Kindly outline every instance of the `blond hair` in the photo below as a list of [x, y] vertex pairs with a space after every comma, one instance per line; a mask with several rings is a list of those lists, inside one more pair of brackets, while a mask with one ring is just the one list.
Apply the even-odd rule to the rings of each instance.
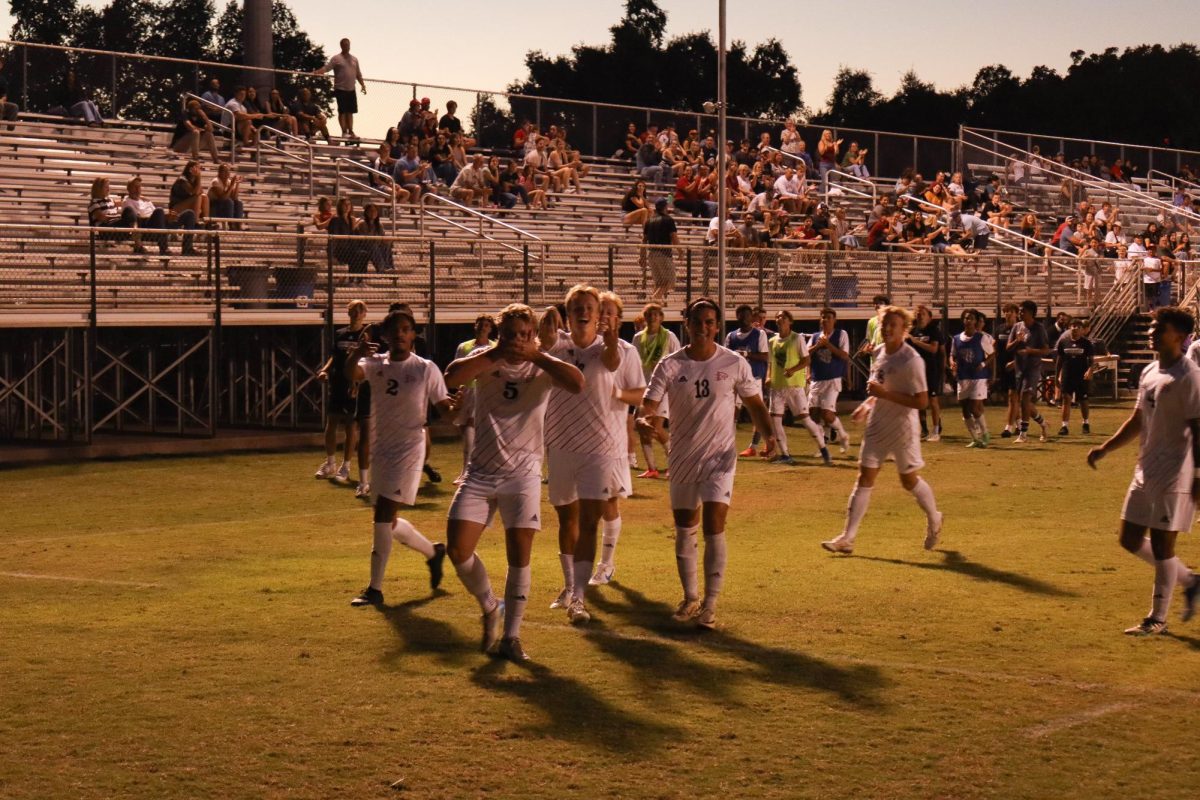
[[590, 295], [596, 302], [598, 306], [601, 299], [599, 290], [591, 285], [583, 283], [579, 283], [574, 286], [567, 292], [564, 303], [568, 307], [574, 299], [583, 294]]
[[355, 299], [350, 301], [347, 305], [347, 314], [353, 316], [355, 309], [361, 309], [361, 312], [365, 314], [367, 310], [367, 306], [365, 302], [359, 299]]
[[913, 320], [913, 314], [908, 309], [895, 305], [888, 305], [882, 309], [882, 314], [880, 318], [880, 328], [884, 325], [889, 315], [895, 315], [902, 318], [906, 327], [911, 327]]
[[500, 312], [497, 325], [502, 326], [510, 320], [520, 320], [528, 322], [532, 324], [536, 322], [536, 316], [533, 310], [527, 305], [520, 303], [511, 303]]
[[623, 303], [619, 295], [612, 291], [604, 291], [599, 294], [599, 301], [602, 303], [607, 301], [612, 303], [616, 306], [618, 319], [621, 319], [623, 315]]
[[643, 317], [647, 314], [653, 311], [665, 316], [663, 307], [660, 303], [654, 302], [649, 302], [644, 305], [642, 312]]

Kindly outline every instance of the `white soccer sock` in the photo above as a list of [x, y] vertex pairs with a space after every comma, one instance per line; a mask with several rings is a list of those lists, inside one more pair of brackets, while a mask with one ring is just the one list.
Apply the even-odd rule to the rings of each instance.
[[505, 594], [504, 637], [518, 637], [520, 628], [527, 603], [531, 584], [531, 566], [515, 567], [510, 565], [507, 572]]
[[370, 588], [381, 590], [387, 563], [392, 548], [391, 523], [382, 523], [376, 522], [374, 526], [373, 535], [373, 547], [371, 555], [371, 567]]
[[684, 592], [685, 598], [690, 601], [699, 599], [697, 576], [697, 545], [696, 536], [699, 526], [685, 527], [676, 526], [676, 551], [678, 572]]
[[1177, 580], [1177, 571], [1174, 562], [1176, 558], [1155, 561], [1155, 577], [1150, 616], [1159, 621], [1166, 621], [1169, 608], [1173, 593]]
[[789, 454], [786, 430], [784, 425], [782, 416], [775, 415], [771, 416], [772, 426], [776, 440], [776, 445], [780, 454], [785, 456]]
[[722, 590], [727, 558], [726, 539], [724, 531], [705, 537], [704, 567], [705, 571], [705, 588], [704, 605], [711, 608], [715, 608], [717, 598]]
[[571, 589], [574, 585], [574, 554], [559, 553], [560, 563], [564, 578], [564, 588]]
[[822, 429], [811, 417], [806, 416], [801, 419], [802, 423], [818, 444], [821, 449], [826, 448], [826, 438]]
[[326, 458], [326, 464], [330, 467], [337, 467], [337, 462], [336, 455], [328, 455]]
[[427, 560], [433, 557], [435, 553], [435, 547], [429, 540], [416, 530], [414, 526], [403, 518], [397, 518], [392, 527], [392, 535], [394, 539], [409, 548], [418, 552]]
[[486, 569], [484, 564], [477, 554], [472, 554], [467, 560], [460, 564], [455, 564], [455, 570], [464, 586], [478, 601], [482, 610], [485, 614], [493, 610], [498, 602], [493, 593]]
[[931, 524], [938, 513], [934, 494], [932, 489], [924, 479], [919, 477], [914, 487], [910, 490], [921, 509], [925, 512]]
[[349, 473], [353, 468], [353, 458], [347, 458], [342, 461], [342, 465]]
[[652, 443], [644, 443], [641, 444], [641, 449], [646, 461], [647, 470], [657, 471], [656, 460]]
[[987, 436], [988, 433], [985, 415], [981, 414], [973, 417], [976, 426], [979, 432], [981, 439]]
[[[1177, 556], [1166, 561], [1175, 567], [1177, 585], [1185, 588], [1190, 587], [1195, 579], [1191, 570]], [[1149, 537], [1144, 537], [1139, 549], [1134, 555], [1157, 569], [1159, 562], [1154, 556]]]
[[602, 545], [600, 563], [610, 567], [614, 565], [615, 550], [620, 536], [622, 524], [622, 519], [618, 516], [615, 520], [602, 520]]
[[370, 483], [370, 471], [369, 467], [362, 467], [360, 464], [359, 473], [359, 483], [366, 485]]
[[848, 501], [846, 522], [842, 536], [848, 541], [852, 543], [856, 537], [858, 528], [869, 507], [870, 497], [873, 487], [864, 487], [856, 483], [855, 487], [850, 496]]
[[968, 413], [964, 417], [964, 423], [973, 440], [977, 440], [981, 438], [981, 436], [976, 426], [976, 422], [974, 416]]
[[832, 428], [837, 432], [839, 444], [846, 444], [850, 441], [848, 435], [839, 417], [835, 417], [833, 422], [831, 424]]
[[574, 575], [579, 577], [574, 582], [573, 586], [572, 597], [581, 601], [585, 600], [585, 591], [592, 573], [594, 562], [592, 561], [575, 560], [573, 564], [573, 569]]

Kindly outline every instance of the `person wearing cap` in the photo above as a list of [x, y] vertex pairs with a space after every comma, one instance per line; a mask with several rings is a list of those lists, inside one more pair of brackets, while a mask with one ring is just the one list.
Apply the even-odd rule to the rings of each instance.
[[[673, 262], [673, 250], [680, 245], [676, 225], [669, 213], [669, 201], [665, 198], [659, 198], [655, 204], [655, 215], [643, 225], [643, 240], [645, 260], [643, 267], [648, 262], [651, 276], [654, 282], [654, 288], [649, 297], [651, 301], [663, 302], [674, 287], [675, 281], [675, 270]], [[645, 281], [645, 274], [643, 270], [643, 284]]]
[[1108, 258], [1116, 258], [1120, 247], [1128, 244], [1128, 240], [1122, 229], [1122, 224], [1119, 220], [1111, 223], [1104, 241], [1104, 255]]
[[353, 117], [357, 110], [357, 97], [355, 89], [356, 80], [365, 95], [366, 86], [356, 57], [350, 54], [350, 39], [344, 38], [339, 42], [341, 52], [335, 55], [322, 67], [314, 71], [315, 76], [333, 71], [334, 77], [334, 93], [338, 108], [338, 119], [344, 139], [357, 140], [353, 128]]
[[1073, 214], [1068, 216], [1064, 224], [1060, 230], [1058, 239], [1053, 243], [1062, 250], [1073, 254], [1078, 254], [1080, 245], [1082, 244], [1082, 238], [1074, 232], [1074, 228], [1077, 223], [1077, 217]]

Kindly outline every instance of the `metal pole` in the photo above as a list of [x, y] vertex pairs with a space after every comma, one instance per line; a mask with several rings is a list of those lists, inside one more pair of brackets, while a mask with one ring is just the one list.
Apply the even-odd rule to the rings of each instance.
[[693, 264], [692, 253], [690, 246], [685, 252], [686, 268], [686, 278], [685, 293], [686, 305], [690, 306], [692, 299], [692, 285], [693, 279], [692, 268]]
[[530, 279], [529, 263], [529, 247], [527, 243], [522, 246], [523, 264], [523, 303], [527, 306], [529, 303]]
[[726, 163], [727, 117], [726, 98], [727, 94], [726, 71], [726, 0], [718, 0], [719, 10], [718, 81], [717, 94], [719, 139], [718, 144], [718, 212], [717, 237], [718, 305], [721, 309], [721, 318], [718, 325], [718, 341], [724, 341], [725, 333], [726, 248], [725, 223], [728, 211], [728, 204], [726, 180]]
[[609, 291], [614, 291], [614, 267], [615, 255], [614, 248], [611, 244], [608, 248], [607, 257], [607, 286]]
[[598, 128], [598, 111], [597, 106], [593, 105], [592, 108], [592, 154], [594, 157], [599, 155]]
[[118, 81], [117, 55], [114, 52], [111, 57], [111, 72], [112, 92], [110, 104], [111, 115], [115, 120], [118, 115], [117, 93]]
[[210, 355], [209, 396], [209, 437], [216, 437], [219, 418], [218, 407], [220, 400], [219, 380], [220, 370], [220, 345], [222, 337], [222, 291], [220, 237], [209, 237], [214, 267], [213, 271], [214, 281], [214, 313], [209, 345]]
[[[23, 44], [22, 49], [22, 110], [28, 113], [29, 109], [28, 88], [28, 46]], [[89, 443], [90, 441], [90, 429], [89, 431]]]
[[429, 298], [428, 321], [426, 336], [428, 351], [431, 358], [436, 352], [436, 246], [435, 242], [429, 242]]
[[90, 233], [89, 241], [90, 305], [88, 327], [86, 334], [84, 361], [84, 441], [90, 445], [93, 437], [94, 421], [94, 388], [93, 383], [97, 344], [98, 326], [97, 303], [96, 250], [96, 234], [94, 228]]

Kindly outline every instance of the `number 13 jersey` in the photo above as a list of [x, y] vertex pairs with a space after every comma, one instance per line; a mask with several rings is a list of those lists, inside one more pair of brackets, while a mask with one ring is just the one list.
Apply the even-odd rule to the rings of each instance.
[[735, 427], [735, 394], [743, 398], [761, 394], [761, 383], [754, 377], [748, 360], [726, 348], [717, 345], [716, 352], [708, 359], [699, 362], [689, 357], [685, 348], [663, 358], [654, 369], [645, 397], [654, 401], [668, 400], [671, 414], [671, 444], [669, 462], [672, 483], [703, 483], [734, 471], [736, 464]]
[[477, 378], [474, 402], [475, 442], [469, 457], [468, 473], [497, 478], [536, 475], [540, 477], [542, 466], [545, 411], [552, 383], [549, 375], [532, 363], [511, 364], [502, 360]]

